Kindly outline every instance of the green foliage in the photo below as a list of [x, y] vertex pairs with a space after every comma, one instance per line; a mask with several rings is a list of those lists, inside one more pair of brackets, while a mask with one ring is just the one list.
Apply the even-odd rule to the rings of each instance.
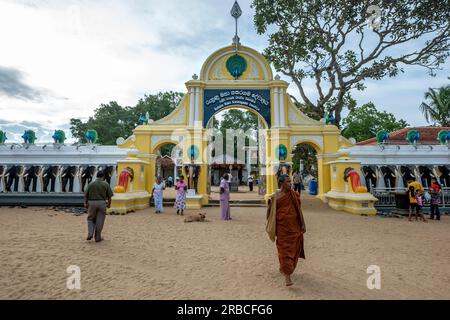
[[424, 115], [427, 122], [430, 123], [432, 122], [434, 126], [441, 126], [446, 127], [450, 126], [450, 85], [441, 87], [437, 90], [430, 88], [425, 94], [425, 99], [428, 100], [428, 103], [423, 102], [420, 106], [420, 109]]
[[[450, 54], [450, 29], [448, 15], [448, 1], [413, 0], [391, 1], [325, 0], [253, 0], [252, 6], [255, 10], [254, 22], [258, 33], [269, 35], [269, 43], [263, 54], [274, 66], [276, 70], [291, 78], [298, 89], [302, 100], [301, 105], [308, 115], [313, 110], [319, 119], [323, 118], [327, 104], [331, 104], [337, 126], [341, 123], [341, 111], [349, 105], [345, 100], [346, 95], [353, 90], [364, 90], [366, 79], [380, 80], [385, 77], [394, 77], [403, 71], [403, 66], [416, 65], [426, 68], [433, 76]], [[382, 14], [378, 28], [371, 28], [368, 23], [373, 14], [367, 12], [369, 5], [378, 5]]]
[[258, 117], [256, 114], [249, 111], [245, 111], [238, 109], [229, 109], [224, 113], [222, 121], [220, 123], [220, 129], [224, 134], [226, 129], [241, 129], [245, 132], [250, 129], [258, 130]]
[[293, 158], [292, 156], [293, 163], [292, 168], [293, 172], [300, 170], [300, 160], [304, 161], [303, 162], [303, 174], [309, 173], [316, 177], [317, 163], [317, 153], [315, 149], [311, 145], [304, 143], [295, 146], [295, 148], [293, 151]]
[[393, 114], [385, 111], [379, 112], [373, 103], [371, 102], [365, 104], [360, 107], [354, 108], [343, 121], [344, 128], [342, 132], [343, 135], [348, 138], [355, 138], [357, 142], [369, 139], [375, 137], [379, 131], [383, 131], [390, 132], [402, 129], [408, 126], [408, 123], [403, 120], [404, 119], [397, 120]]
[[118, 137], [126, 137], [130, 136], [137, 125], [140, 116], [145, 115], [148, 111], [150, 119], [157, 121], [166, 116], [176, 108], [182, 97], [182, 93], [172, 92], [166, 92], [153, 95], [146, 95], [140, 99], [135, 107], [121, 107], [118, 103], [113, 101], [108, 104], [101, 104], [99, 108], [95, 109], [93, 118], [92, 116], [85, 122], [79, 119], [70, 119], [72, 136], [82, 143], [87, 143], [85, 132], [89, 129], [95, 129], [98, 134], [98, 139], [97, 143], [107, 145], [114, 145]]

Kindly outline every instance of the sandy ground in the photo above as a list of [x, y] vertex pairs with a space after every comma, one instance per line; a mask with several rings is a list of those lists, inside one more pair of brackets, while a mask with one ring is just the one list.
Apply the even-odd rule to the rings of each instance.
[[[336, 212], [316, 200], [306, 199], [303, 204], [307, 226], [305, 238], [306, 260], [301, 260], [293, 276], [294, 287], [285, 287], [279, 271], [275, 245], [266, 236], [264, 229], [265, 208], [232, 208], [232, 221], [222, 222], [219, 218], [219, 208], [207, 208], [208, 223], [186, 223], [168, 207], [163, 215], [155, 215], [152, 208], [125, 216], [107, 216], [104, 232], [105, 241], [98, 244], [86, 241], [86, 216], [77, 216], [42, 208], [0, 208], [0, 299], [394, 299], [450, 299], [450, 216], [444, 216], [440, 222], [409, 222], [405, 219], [358, 216]], [[378, 265], [381, 269], [381, 290], [368, 290], [366, 284], [368, 276], [366, 270], [369, 265]], [[66, 267], [77, 264], [81, 269], [81, 290], [68, 290]]]

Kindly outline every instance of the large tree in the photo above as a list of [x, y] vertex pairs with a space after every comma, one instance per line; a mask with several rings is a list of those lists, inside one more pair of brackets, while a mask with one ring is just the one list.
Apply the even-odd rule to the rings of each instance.
[[346, 98], [353, 89], [363, 90], [365, 80], [372, 79], [378, 80], [387, 76], [392, 77], [403, 71], [403, 66], [414, 65], [425, 67], [432, 75], [444, 62], [449, 55], [450, 43], [449, 11], [448, 1], [422, 0], [404, 0], [400, 1], [384, 0], [253, 0], [252, 5], [255, 9], [254, 23], [259, 34], [269, 33], [269, 46], [264, 50], [264, 54], [277, 70], [290, 77], [298, 89], [304, 107], [323, 117], [327, 103], [334, 101], [329, 111], [334, 112], [336, 123], [340, 123], [342, 110], [346, 105]]
[[385, 111], [378, 111], [373, 103], [370, 102], [359, 107], [354, 108], [343, 121], [343, 128], [342, 134], [348, 138], [355, 138], [357, 142], [369, 139], [375, 137], [378, 132], [382, 130], [389, 132], [402, 129], [410, 125], [405, 121], [403, 119], [397, 120], [393, 114]]
[[446, 85], [436, 90], [431, 88], [425, 94], [425, 98], [428, 102], [423, 102], [420, 106], [420, 108], [425, 117], [426, 121], [430, 123], [431, 121], [435, 125], [450, 127], [450, 85]]
[[82, 143], [86, 143], [85, 134], [86, 130], [91, 129], [95, 129], [98, 134], [98, 143], [106, 145], [111, 145], [115, 144], [118, 137], [126, 137], [130, 136], [137, 125], [139, 117], [146, 114], [148, 111], [150, 119], [154, 120], [158, 120], [166, 116], [176, 108], [184, 94], [176, 92], [165, 92], [152, 95], [146, 95], [138, 101], [137, 105], [133, 107], [121, 107], [118, 103], [113, 101], [108, 104], [103, 104], [94, 111], [94, 115], [84, 122], [79, 119], [74, 118], [70, 120], [72, 136]]

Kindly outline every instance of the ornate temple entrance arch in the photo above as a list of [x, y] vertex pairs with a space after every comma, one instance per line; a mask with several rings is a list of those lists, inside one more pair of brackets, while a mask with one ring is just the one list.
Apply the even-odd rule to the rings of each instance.
[[[206, 123], [216, 113], [229, 107], [242, 107], [258, 114], [264, 121], [267, 126], [267, 136], [265, 148], [267, 184], [266, 197], [275, 192], [277, 188], [276, 174], [282, 166], [290, 169], [292, 158], [290, 150], [300, 143], [309, 143], [316, 149], [318, 160], [318, 197], [324, 201], [336, 202], [336, 209], [350, 207], [328, 196], [328, 193], [342, 187], [336, 175], [341, 168], [332, 161], [339, 161], [338, 149], [352, 145], [349, 141], [342, 137], [338, 127], [308, 118], [296, 107], [287, 93], [288, 83], [281, 80], [279, 76], [274, 77], [269, 64], [259, 52], [241, 45], [231, 45], [218, 50], [209, 56], [204, 63], [199, 78], [196, 74], [186, 84], [187, 92], [176, 109], [165, 118], [137, 126], [133, 133], [120, 147], [131, 149], [128, 158], [119, 162], [119, 171], [124, 167], [132, 165], [135, 172], [138, 171], [143, 179], [133, 179], [133, 190], [139, 190], [140, 200], [128, 193], [115, 196], [113, 200], [113, 211], [127, 210], [131, 207], [143, 207], [145, 202], [145, 195], [151, 191], [155, 177], [155, 150], [163, 143], [176, 143], [183, 151], [183, 165], [187, 168], [194, 165], [197, 170], [197, 193], [188, 198], [188, 208], [198, 208], [208, 203], [207, 188], [207, 132]], [[352, 167], [360, 166], [353, 161]]]

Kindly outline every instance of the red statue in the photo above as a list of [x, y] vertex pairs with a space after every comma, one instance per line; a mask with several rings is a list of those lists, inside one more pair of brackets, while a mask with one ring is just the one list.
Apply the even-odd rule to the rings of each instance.
[[129, 181], [132, 182], [134, 177], [134, 170], [129, 167], [125, 167], [121, 172], [119, 176], [119, 180], [118, 185], [114, 188], [114, 192], [119, 193], [125, 193], [127, 189]]
[[368, 191], [365, 187], [361, 186], [360, 176], [359, 173], [353, 168], [349, 167], [345, 169], [344, 174], [344, 179], [347, 183], [348, 182], [348, 178], [350, 178], [350, 182], [353, 192], [358, 193], [363, 193]]

